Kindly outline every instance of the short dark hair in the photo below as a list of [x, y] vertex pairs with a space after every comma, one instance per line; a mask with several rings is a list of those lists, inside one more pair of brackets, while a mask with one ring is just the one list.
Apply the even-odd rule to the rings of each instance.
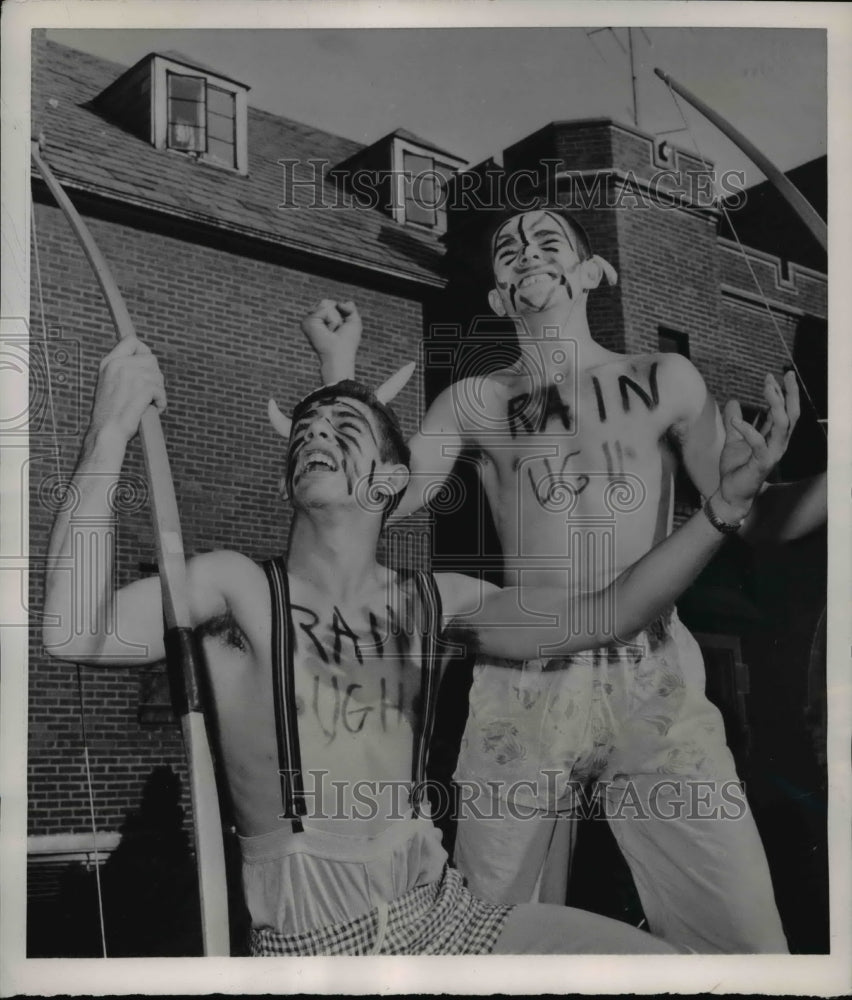
[[[379, 454], [382, 461], [387, 463], [402, 464], [410, 470], [411, 453], [404, 436], [398, 417], [392, 408], [378, 400], [373, 392], [362, 383], [355, 380], [343, 380], [318, 388], [299, 401], [294, 408], [292, 415], [293, 426], [302, 417], [311, 405], [327, 403], [339, 398], [349, 398], [360, 402], [369, 407], [375, 417], [379, 433]], [[405, 487], [398, 492], [389, 496], [383, 515], [386, 519], [400, 503], [405, 492]]]

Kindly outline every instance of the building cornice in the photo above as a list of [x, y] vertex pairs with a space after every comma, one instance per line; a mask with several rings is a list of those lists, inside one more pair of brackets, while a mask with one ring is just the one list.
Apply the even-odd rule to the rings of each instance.
[[727, 283], [721, 282], [720, 287], [722, 298], [734, 302], [738, 305], [756, 309], [765, 315], [768, 307], [772, 312], [783, 314], [799, 320], [808, 315], [814, 315], [825, 318], [813, 310], [807, 310], [773, 299], [761, 295], [756, 292], [747, 291]]
[[775, 268], [776, 272], [776, 283], [778, 287], [792, 290], [796, 284], [793, 275], [797, 274], [827, 285], [827, 274], [793, 261], [788, 261], [788, 267], [791, 278], [786, 281], [781, 277], [781, 257], [752, 247], [740, 244], [723, 236], [718, 236], [718, 243], [721, 249], [734, 253], [741, 258], [745, 255]]

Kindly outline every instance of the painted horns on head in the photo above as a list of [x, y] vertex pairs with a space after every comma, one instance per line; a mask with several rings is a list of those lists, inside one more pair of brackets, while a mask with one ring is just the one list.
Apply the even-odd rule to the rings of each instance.
[[598, 255], [593, 255], [592, 260], [596, 262], [601, 268], [608, 284], [612, 286], [616, 285], [618, 278], [617, 273], [613, 266], [607, 261]]
[[400, 393], [410, 379], [416, 367], [416, 362], [409, 362], [391, 376], [376, 390], [375, 395], [379, 402], [383, 404], [388, 404]]
[[[388, 404], [400, 393], [410, 379], [416, 367], [416, 362], [410, 362], [401, 368], [384, 382], [375, 392], [376, 399], [383, 404]], [[274, 399], [269, 399], [267, 408], [269, 419], [275, 431], [283, 438], [289, 439], [292, 428], [292, 421], [280, 409]]]
[[268, 413], [269, 419], [274, 429], [279, 435], [285, 439], [289, 439], [292, 428], [292, 421], [286, 416], [285, 416], [277, 405], [274, 399], [270, 398], [268, 402]]

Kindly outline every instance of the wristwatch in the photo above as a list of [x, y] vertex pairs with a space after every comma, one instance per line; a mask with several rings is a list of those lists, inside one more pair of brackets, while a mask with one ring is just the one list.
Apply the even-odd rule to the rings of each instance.
[[738, 533], [744, 522], [745, 517], [735, 522], [727, 522], [719, 518], [716, 514], [711, 505], [711, 500], [708, 496], [703, 506], [703, 512], [712, 526], [718, 531], [727, 535], [733, 535]]

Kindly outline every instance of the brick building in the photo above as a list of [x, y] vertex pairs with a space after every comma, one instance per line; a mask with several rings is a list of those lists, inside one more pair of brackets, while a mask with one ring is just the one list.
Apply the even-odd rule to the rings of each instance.
[[[128, 69], [38, 38], [33, 51], [33, 131], [46, 134], [46, 157], [82, 213], [113, 270], [140, 334], [160, 359], [170, 397], [164, 421], [187, 553], [232, 547], [260, 559], [283, 549], [289, 521], [277, 494], [283, 448], [266, 421], [267, 397], [288, 405], [312, 386], [316, 364], [298, 329], [299, 318], [321, 297], [356, 300], [366, 325], [359, 372], [375, 385], [406, 360], [421, 357], [418, 376], [397, 401], [404, 428], [412, 432], [423, 407], [477, 348], [483, 296], [464, 261], [472, 211], [467, 203], [442, 209], [396, 176], [427, 171], [434, 190], [454, 188], [450, 178], [465, 167], [459, 158], [402, 129], [366, 147], [249, 106], [248, 87], [177, 53], [155, 53]], [[621, 273], [617, 288], [593, 296], [589, 322], [609, 348], [633, 352], [662, 349], [688, 352], [717, 396], [759, 405], [762, 372], [784, 366], [788, 349], [813, 373], [812, 396], [824, 407], [826, 287], [825, 270], [790, 253], [782, 259], [759, 247], [745, 253], [775, 316], [769, 320], [740, 249], [720, 228], [719, 211], [692, 186], [700, 161], [632, 128], [603, 120], [551, 124], [503, 152], [504, 174], [530, 169], [570, 170], [582, 204], [576, 208], [596, 247]], [[82, 698], [101, 851], [115, 845], [155, 768], [167, 766], [186, 778], [179, 729], [170, 716], [162, 671], [79, 671], [44, 657], [35, 626], [30, 647], [29, 762], [30, 891], [33, 919], [43, 918], [70, 860], [92, 859], [80, 709]], [[710, 687], [722, 704], [742, 771], [765, 775], [754, 762], [778, 762], [777, 772], [824, 803], [824, 778], [818, 766], [790, 779], [785, 746], [807, 747], [811, 738], [801, 711], [809, 697], [800, 659], [824, 601], [824, 539], [802, 544], [798, 558], [812, 576], [804, 599], [781, 591], [780, 574], [749, 576], [741, 552], [718, 560], [684, 602], [708, 652]], [[34, 175], [30, 549], [33, 565], [30, 600], [35, 624], [42, 602], [42, 564], [60, 479], [73, 471], [100, 358], [114, 344], [113, 328], [92, 273], [61, 212]], [[125, 472], [118, 540], [118, 583], [156, 570], [139, 448], [134, 446]], [[445, 564], [479, 513], [471, 504], [451, 518], [437, 518], [433, 555]], [[805, 413], [799, 435], [807, 446], [790, 455], [789, 476], [824, 466], [824, 444], [812, 414]], [[397, 547], [420, 559], [429, 556], [428, 516], [407, 525]], [[779, 847], [779, 866], [824, 843], [824, 824], [809, 825], [796, 843]], [[758, 776], [757, 806], [791, 815], [787, 794]], [[376, 178], [372, 190], [352, 189], [356, 169]], [[486, 175], [487, 163], [466, 174]]]

